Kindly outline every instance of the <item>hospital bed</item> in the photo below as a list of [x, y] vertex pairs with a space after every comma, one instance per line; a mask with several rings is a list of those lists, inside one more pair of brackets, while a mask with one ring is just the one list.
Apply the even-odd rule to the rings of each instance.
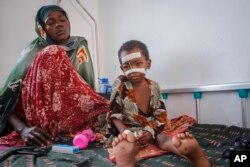
[[[171, 95], [176, 94], [188, 93], [193, 95], [196, 112], [195, 112], [197, 123], [189, 128], [188, 131], [194, 134], [200, 145], [210, 161], [212, 166], [228, 167], [230, 163], [229, 159], [223, 157], [223, 152], [227, 149], [233, 146], [235, 138], [238, 137], [249, 136], [250, 130], [247, 126], [246, 118], [248, 107], [247, 103], [248, 101], [248, 90], [250, 85], [246, 83], [239, 84], [210, 85], [201, 87], [166, 89], [162, 89], [162, 96], [168, 106], [168, 101]], [[74, 154], [57, 153], [50, 150], [42, 155], [19, 153], [13, 148], [0, 147], [0, 154], [1, 166], [15, 166], [20, 167], [25, 166], [61, 166], [65, 167], [70, 166], [93, 166], [108, 167], [116, 165], [109, 160], [109, 154], [102, 144], [93, 141], [86, 149], [82, 150], [78, 153]], [[241, 105], [242, 117], [242, 126], [230, 125], [211, 123], [203, 123], [201, 119], [201, 108], [200, 104], [202, 101], [202, 97], [205, 93], [212, 92], [224, 92], [227, 91], [234, 91], [239, 97], [241, 101]], [[173, 154], [166, 154], [155, 157], [148, 158], [140, 161], [135, 166], [147, 167], [152, 166], [166, 166], [187, 167], [192, 165], [186, 160]], [[11, 154], [7, 155], [5, 151], [10, 149], [14, 150]]]

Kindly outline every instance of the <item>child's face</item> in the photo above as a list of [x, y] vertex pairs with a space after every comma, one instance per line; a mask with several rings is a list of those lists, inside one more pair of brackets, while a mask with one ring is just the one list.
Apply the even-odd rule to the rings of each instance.
[[120, 57], [122, 61], [121, 68], [125, 74], [126, 76], [127, 74], [128, 79], [132, 80], [136, 80], [141, 79], [145, 77], [145, 73], [146, 69], [150, 69], [151, 64], [151, 60], [149, 59], [147, 60], [145, 56], [142, 53], [140, 49], [136, 48], [129, 51], [122, 51]]

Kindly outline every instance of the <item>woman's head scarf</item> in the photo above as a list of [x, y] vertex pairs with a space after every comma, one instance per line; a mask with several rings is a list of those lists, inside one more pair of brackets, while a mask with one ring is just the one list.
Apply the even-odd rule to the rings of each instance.
[[68, 16], [64, 9], [63, 10], [60, 6], [54, 5], [48, 5], [40, 8], [37, 13], [35, 20], [35, 27], [36, 33], [37, 33], [40, 40], [44, 45], [55, 44], [57, 43], [51, 38], [49, 36], [46, 31], [45, 26], [45, 21], [51, 12], [55, 11], [59, 11], [63, 13], [67, 18], [68, 20]]

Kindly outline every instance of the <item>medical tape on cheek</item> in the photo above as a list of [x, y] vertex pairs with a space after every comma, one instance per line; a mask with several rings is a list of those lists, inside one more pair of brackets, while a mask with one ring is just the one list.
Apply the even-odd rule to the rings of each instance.
[[135, 72], [141, 73], [145, 74], [146, 72], [145, 68], [133, 68], [135, 69], [130, 69], [127, 71], [125, 71], [125, 75], [128, 75]]
[[130, 54], [129, 54], [121, 58], [121, 62], [124, 63], [131, 60], [135, 58], [137, 58], [141, 57], [141, 53], [139, 52], [135, 52]]

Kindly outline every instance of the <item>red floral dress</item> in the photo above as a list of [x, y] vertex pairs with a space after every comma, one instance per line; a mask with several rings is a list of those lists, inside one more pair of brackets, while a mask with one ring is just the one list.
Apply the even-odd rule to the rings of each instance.
[[[72, 64], [72, 63], [64, 49], [59, 46], [51, 45], [39, 52], [29, 69], [23, 82], [20, 96], [15, 111], [24, 121], [29, 127], [38, 126], [45, 130], [53, 136], [55, 137], [59, 135], [68, 136], [86, 128], [95, 128], [98, 122], [98, 116], [101, 114], [105, 114], [109, 109], [109, 102], [105, 99], [97, 94], [82, 78], [77, 72]], [[4, 137], [0, 138], [0, 144], [5, 144], [10, 146], [15, 145], [23, 145], [25, 144], [19, 135], [15, 131]]]

